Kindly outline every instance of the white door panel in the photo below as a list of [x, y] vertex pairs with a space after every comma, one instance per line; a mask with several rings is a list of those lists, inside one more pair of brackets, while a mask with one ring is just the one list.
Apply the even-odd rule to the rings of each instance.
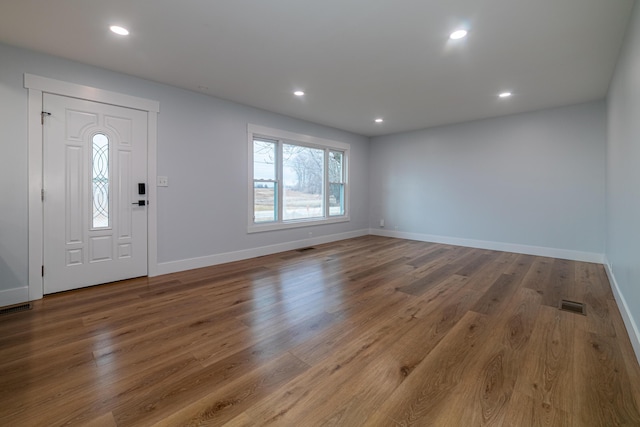
[[44, 111], [49, 113], [44, 122], [44, 223], [44, 294], [147, 275], [147, 207], [134, 204], [139, 200], [146, 200], [146, 195], [138, 195], [138, 183], [145, 183], [147, 174], [147, 112], [61, 96], [45, 94], [43, 98]]

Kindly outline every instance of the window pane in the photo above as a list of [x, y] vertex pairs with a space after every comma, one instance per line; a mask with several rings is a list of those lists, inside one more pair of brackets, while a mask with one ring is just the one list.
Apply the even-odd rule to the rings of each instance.
[[271, 222], [275, 221], [277, 217], [276, 200], [277, 196], [276, 191], [276, 184], [273, 182], [254, 182], [254, 223]]
[[340, 216], [345, 214], [344, 203], [344, 175], [343, 171], [344, 153], [337, 151], [330, 151], [328, 163], [329, 167], [329, 216]]
[[254, 139], [254, 152], [253, 156], [254, 170], [253, 175], [255, 180], [276, 180], [276, 143], [272, 141]]
[[323, 217], [323, 188], [324, 166], [324, 150], [305, 147], [289, 144], [283, 144], [283, 182], [284, 186], [283, 203], [283, 219], [287, 220]]
[[343, 182], [343, 152], [330, 151], [329, 156], [329, 181], [339, 183]]
[[109, 141], [107, 136], [103, 134], [96, 134], [92, 140], [92, 211], [93, 215], [92, 228], [105, 228], [109, 227]]
[[329, 186], [330, 193], [329, 196], [329, 216], [340, 216], [345, 214], [344, 207], [344, 184], [331, 183]]

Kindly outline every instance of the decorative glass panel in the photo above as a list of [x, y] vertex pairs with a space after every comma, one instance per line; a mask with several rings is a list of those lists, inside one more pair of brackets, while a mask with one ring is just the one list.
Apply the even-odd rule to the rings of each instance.
[[109, 147], [109, 140], [107, 136], [103, 134], [97, 134], [93, 137], [92, 156], [92, 211], [93, 215], [92, 228], [108, 228], [110, 224], [109, 213]]

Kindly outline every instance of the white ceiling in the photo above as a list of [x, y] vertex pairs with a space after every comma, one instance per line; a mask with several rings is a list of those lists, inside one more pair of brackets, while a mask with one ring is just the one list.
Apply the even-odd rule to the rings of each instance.
[[[606, 95], [634, 0], [220, 0], [1, 0], [0, 5], [0, 41], [196, 91], [364, 135], [373, 136], [600, 99]], [[460, 27], [469, 28], [469, 37], [456, 43], [448, 39], [449, 32]], [[125, 38], [109, 33], [108, 26], [114, 23], [130, 28], [131, 35]], [[510, 89], [515, 95], [507, 100], [497, 99], [497, 92]], [[298, 88], [307, 92], [301, 99], [291, 93]], [[377, 125], [372, 120], [384, 116], [385, 122]]]

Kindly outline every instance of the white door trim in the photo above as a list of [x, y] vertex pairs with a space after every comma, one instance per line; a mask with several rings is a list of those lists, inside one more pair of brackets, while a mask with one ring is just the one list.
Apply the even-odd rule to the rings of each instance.
[[157, 172], [157, 115], [159, 111], [159, 102], [151, 100], [52, 79], [25, 73], [24, 78], [24, 86], [28, 91], [28, 204], [29, 226], [28, 230], [29, 256], [29, 300], [41, 299], [43, 295], [43, 281], [41, 270], [43, 263], [43, 208], [41, 198], [41, 192], [43, 184], [43, 128], [41, 124], [41, 114], [43, 110], [43, 93], [47, 93], [82, 99], [145, 111], [148, 113], [148, 154], [147, 183], [149, 204], [148, 209], [148, 276], [157, 276], [157, 188], [155, 184]]

